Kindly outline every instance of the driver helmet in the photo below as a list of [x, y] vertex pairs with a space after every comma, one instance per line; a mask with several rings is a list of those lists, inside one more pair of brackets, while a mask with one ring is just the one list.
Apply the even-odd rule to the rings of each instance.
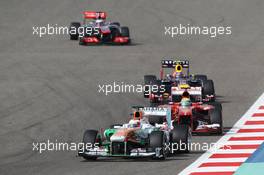
[[133, 119], [129, 121], [129, 127], [131, 128], [135, 128], [140, 126], [140, 121], [138, 120]]
[[133, 112], [133, 117], [129, 122], [129, 126], [133, 128], [136, 127], [140, 127], [140, 122], [142, 121], [140, 121], [142, 118], [142, 112], [141, 112], [137, 110], [138, 111]]
[[191, 106], [191, 102], [189, 93], [186, 91], [184, 91], [182, 95], [181, 103], [180, 101], [181, 106], [186, 107]]
[[183, 77], [183, 74], [180, 72], [176, 72], [174, 71], [172, 76], [174, 77], [172, 78], [179, 79]]
[[188, 98], [183, 98], [180, 103], [182, 107], [187, 107], [191, 106], [191, 100]]
[[133, 119], [136, 120], [141, 120], [142, 118], [142, 112], [138, 111], [135, 111], [133, 114]]
[[103, 25], [101, 24], [105, 21], [102, 19], [96, 19], [95, 22], [97, 25]]

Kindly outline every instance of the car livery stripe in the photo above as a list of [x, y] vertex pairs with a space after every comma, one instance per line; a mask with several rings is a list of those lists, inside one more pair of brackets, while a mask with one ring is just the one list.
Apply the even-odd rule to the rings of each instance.
[[215, 143], [217, 145], [223, 145], [220, 147], [215, 149], [212, 148], [206, 152], [190, 165], [183, 170], [179, 175], [230, 175], [235, 173], [239, 167], [242, 167], [245, 161], [250, 157], [256, 154], [256, 150], [260, 149], [261, 145], [264, 141], [264, 92], [257, 100], [241, 118], [236, 123], [230, 130]]

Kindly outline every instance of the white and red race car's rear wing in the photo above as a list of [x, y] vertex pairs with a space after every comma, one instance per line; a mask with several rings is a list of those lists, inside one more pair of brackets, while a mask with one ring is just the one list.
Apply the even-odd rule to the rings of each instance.
[[96, 12], [88, 11], [84, 11], [83, 14], [84, 14], [84, 18], [89, 19], [106, 19], [106, 12]]
[[[202, 96], [202, 88], [200, 87], [192, 87], [188, 89], [187, 90], [187, 92], [191, 95], [198, 95]], [[174, 95], [182, 95], [186, 90], [187, 89], [185, 89], [178, 87], [172, 87], [171, 90], [171, 94]]]

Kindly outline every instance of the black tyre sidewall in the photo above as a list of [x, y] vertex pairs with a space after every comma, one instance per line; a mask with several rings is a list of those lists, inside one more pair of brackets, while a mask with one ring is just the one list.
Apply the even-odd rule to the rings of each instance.
[[[89, 144], [90, 144], [94, 145], [96, 142], [96, 140], [98, 132], [97, 130], [86, 130], [84, 133], [83, 137], [83, 141], [84, 145]], [[87, 160], [95, 160], [98, 158], [95, 156], [89, 156], [83, 155], [83, 158]]]
[[222, 110], [220, 106], [218, 105], [213, 106], [215, 107], [213, 110], [209, 111], [210, 116], [211, 124], [219, 124], [220, 126], [220, 132], [219, 130], [218, 134], [222, 134], [223, 130], [223, 126], [222, 115]]
[[120, 29], [121, 31], [120, 32], [122, 37], [128, 37], [129, 38], [130, 37], [130, 33], [129, 28], [124, 26], [125, 27], [121, 27]]
[[[70, 30], [73, 28], [75, 28], [77, 32], [78, 30], [78, 28], [82, 25], [78, 22], [72, 22], [70, 25], [69, 31]], [[78, 33], [74, 34], [71, 34], [70, 32], [70, 39], [73, 40], [78, 40], [79, 36], [79, 34]]]
[[[212, 95], [215, 96], [215, 93], [214, 84], [213, 80], [208, 80], [204, 82], [203, 87], [203, 91], [204, 97], [205, 99], [206, 95], [210, 95], [208, 96]], [[212, 98], [211, 101], [215, 101], [215, 98]]]
[[[157, 77], [154, 75], [145, 75], [144, 78], [144, 85], [149, 85], [151, 85], [157, 81]], [[147, 86], [145, 87], [144, 96], [146, 98], [150, 97], [149, 96], [150, 91], [149, 93], [148, 90], [149, 92], [149, 87]]]

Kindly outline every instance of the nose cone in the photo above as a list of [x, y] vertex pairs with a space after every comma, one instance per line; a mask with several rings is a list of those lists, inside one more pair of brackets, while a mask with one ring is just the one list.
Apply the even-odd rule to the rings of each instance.
[[113, 142], [124, 142], [124, 141], [126, 137], [124, 136], [118, 136], [114, 135], [110, 137], [110, 141]]
[[126, 129], [119, 129], [117, 132], [110, 137], [110, 141], [124, 142], [124, 141], [127, 136], [129, 131]]

